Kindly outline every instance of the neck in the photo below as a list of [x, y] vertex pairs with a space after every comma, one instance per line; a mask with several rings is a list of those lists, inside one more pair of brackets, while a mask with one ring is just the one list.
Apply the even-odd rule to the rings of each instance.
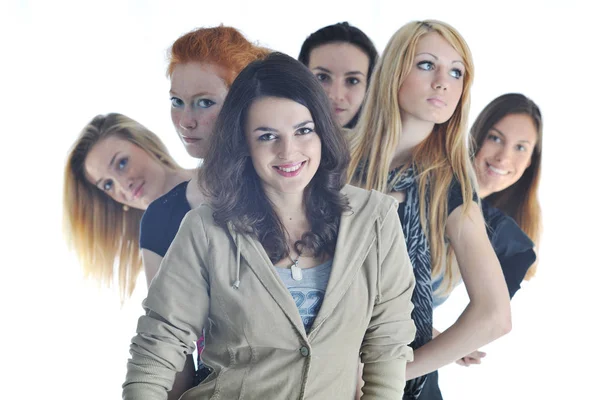
[[167, 193], [173, 189], [174, 187], [183, 182], [192, 179], [195, 175], [195, 170], [190, 170], [179, 168], [175, 170], [169, 170], [165, 182], [165, 189], [164, 193]]
[[492, 194], [492, 191], [486, 188], [484, 188], [480, 187], [478, 193], [481, 199], [485, 199], [487, 197]]
[[302, 234], [310, 229], [310, 225], [306, 216], [305, 207], [303, 196], [303, 192], [297, 193], [285, 193], [269, 190], [265, 190], [266, 195], [274, 206], [274, 210], [288, 234], [288, 242], [292, 249], [295, 242], [301, 238]]
[[400, 140], [395, 150], [390, 170], [412, 162], [414, 149], [430, 135], [434, 127], [434, 122], [424, 121], [416, 118], [401, 111], [402, 130]]

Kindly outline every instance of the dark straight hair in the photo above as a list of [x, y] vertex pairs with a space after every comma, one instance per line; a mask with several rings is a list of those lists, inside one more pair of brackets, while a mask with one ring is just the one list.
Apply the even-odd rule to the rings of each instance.
[[[369, 63], [367, 77], [367, 88], [368, 88], [372, 72], [379, 56], [376, 47], [372, 41], [363, 31], [347, 22], [342, 22], [324, 27], [316, 31], [307, 37], [302, 46], [298, 58], [299, 61], [308, 66], [310, 61], [310, 57], [312, 50], [323, 45], [334, 43], [348, 43], [357, 47], [366, 54], [369, 59]], [[345, 126], [345, 128], [354, 128], [362, 110], [362, 106], [356, 114]]]

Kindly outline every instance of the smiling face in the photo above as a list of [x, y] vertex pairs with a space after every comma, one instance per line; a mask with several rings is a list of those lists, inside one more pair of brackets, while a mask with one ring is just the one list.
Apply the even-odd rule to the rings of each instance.
[[415, 119], [440, 124], [449, 120], [455, 111], [462, 94], [464, 80], [465, 66], [464, 61], [460, 55], [440, 34], [433, 32], [421, 37], [416, 46], [415, 57], [410, 71], [399, 90], [399, 100], [401, 116], [403, 123], [409, 119]]
[[179, 64], [174, 67], [171, 77], [171, 113], [172, 121], [178, 134], [190, 156], [197, 158], [205, 158], [208, 146], [208, 140], [212, 134], [214, 125], [227, 93], [228, 89], [220, 76], [218, 67], [208, 64], [193, 62]]
[[271, 193], [302, 193], [314, 176], [318, 169], [321, 157], [321, 141], [315, 130], [315, 126], [310, 111], [304, 106], [289, 99], [270, 97], [264, 97], [254, 101], [249, 110], [245, 130], [252, 163], [267, 195]]
[[369, 66], [369, 58], [359, 47], [348, 43], [341, 42], [322, 45], [313, 49], [310, 54], [308, 67], [318, 79], [328, 96], [337, 120], [343, 126], [352, 120], [360, 108], [367, 90], [367, 77]]
[[110, 136], [96, 143], [90, 150], [85, 160], [84, 165], [86, 177], [91, 183], [116, 201], [134, 208], [145, 210], [151, 202], [164, 194], [167, 177], [167, 171], [165, 166], [152, 157], [143, 149], [129, 141], [116, 136]]
[[537, 141], [537, 129], [531, 117], [525, 114], [509, 114], [494, 125], [487, 134], [474, 160], [481, 196], [485, 197], [493, 193], [504, 190], [518, 181], [531, 163], [531, 157]]

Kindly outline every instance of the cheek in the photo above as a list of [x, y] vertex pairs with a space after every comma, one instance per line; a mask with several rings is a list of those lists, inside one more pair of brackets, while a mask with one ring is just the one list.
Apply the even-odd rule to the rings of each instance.
[[519, 160], [517, 166], [517, 170], [519, 173], [519, 179], [521, 176], [528, 167], [529, 165], [529, 158], [523, 157], [523, 159]]
[[199, 119], [199, 124], [205, 127], [212, 129], [212, 128], [215, 123], [221, 108], [222, 107], [218, 107], [214, 106], [207, 110], [199, 116], [198, 121]]
[[458, 105], [460, 100], [462, 96], [463, 86], [463, 82], [461, 81], [457, 81], [453, 89], [452, 94], [452, 101], [455, 108]]
[[357, 108], [361, 105], [364, 99], [366, 92], [366, 87], [362, 86], [360, 87], [355, 87], [349, 90], [347, 95], [349, 103]]
[[323, 89], [324, 89], [325, 93], [329, 95], [330, 90], [329, 89], [329, 85], [326, 84], [326, 82], [320, 81], [319, 82], [319, 83]]

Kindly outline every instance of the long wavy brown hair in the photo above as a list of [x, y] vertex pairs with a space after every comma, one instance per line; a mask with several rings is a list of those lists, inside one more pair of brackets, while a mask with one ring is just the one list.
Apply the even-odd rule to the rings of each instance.
[[299, 253], [307, 250], [318, 257], [324, 254], [334, 255], [335, 246], [341, 213], [348, 208], [348, 200], [340, 191], [346, 182], [346, 170], [349, 160], [349, 150], [343, 134], [332, 113], [328, 98], [314, 75], [298, 61], [282, 53], [272, 53], [263, 60], [253, 62], [241, 72], [232, 85], [218, 117], [205, 164], [200, 170], [200, 177], [214, 212], [215, 221], [226, 229], [230, 222], [237, 231], [254, 235], [261, 243], [272, 261], [276, 262], [289, 255], [286, 231], [264, 191], [251, 159], [245, 132], [245, 127], [248, 111], [253, 102], [264, 97], [272, 97], [290, 99], [308, 108], [315, 124], [315, 130], [321, 141], [321, 162], [315, 175], [304, 192], [305, 211], [312, 230], [303, 234], [301, 240], [295, 243], [295, 248]]
[[[485, 200], [514, 219], [520, 227], [532, 240], [539, 250], [540, 239], [542, 228], [542, 220], [541, 209], [538, 194], [538, 189], [541, 175], [543, 125], [542, 115], [538, 106], [532, 100], [520, 93], [510, 93], [497, 97], [484, 108], [475, 121], [471, 129], [471, 143], [473, 147], [472, 153], [474, 158], [482, 146], [491, 128], [501, 120], [508, 115], [518, 114], [529, 115], [537, 131], [536, 143], [531, 156], [531, 163], [517, 182], [503, 190], [489, 195]], [[535, 275], [537, 268], [537, 262], [529, 268], [525, 278], [527, 280]]]

